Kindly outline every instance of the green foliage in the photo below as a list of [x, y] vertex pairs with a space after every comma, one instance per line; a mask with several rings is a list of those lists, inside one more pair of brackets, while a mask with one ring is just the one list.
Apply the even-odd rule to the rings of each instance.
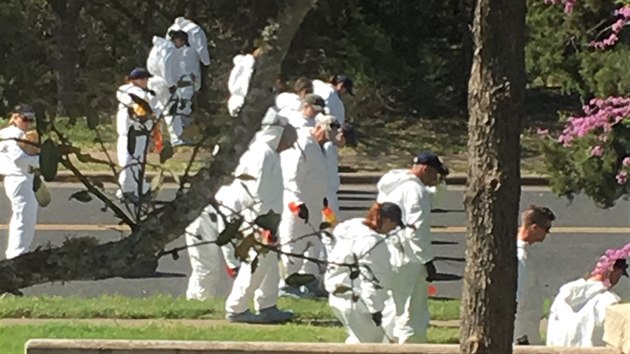
[[[624, 124], [615, 124], [606, 141], [602, 141], [599, 134], [592, 132], [579, 139], [575, 139], [568, 147], [547, 136], [541, 139], [541, 151], [544, 157], [544, 170], [549, 176], [552, 191], [557, 194], [572, 199], [577, 193], [583, 193], [590, 197], [598, 207], [611, 208], [618, 199], [629, 194], [630, 190], [629, 184], [618, 180], [618, 174], [623, 171], [630, 172], [630, 167], [622, 165], [625, 157], [630, 156], [630, 127]], [[595, 146], [599, 146], [603, 151], [601, 156], [593, 155], [592, 151]]]

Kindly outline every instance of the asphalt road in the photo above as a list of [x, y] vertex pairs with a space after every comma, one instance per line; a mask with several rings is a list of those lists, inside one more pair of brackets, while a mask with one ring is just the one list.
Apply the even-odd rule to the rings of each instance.
[[[579, 277], [593, 266], [599, 255], [609, 248], [622, 246], [630, 241], [630, 202], [623, 201], [609, 210], [599, 210], [587, 198], [577, 197], [571, 204], [565, 199], [558, 198], [545, 188], [535, 187], [524, 187], [521, 199], [521, 209], [532, 203], [549, 206], [558, 216], [551, 234], [543, 245], [535, 245], [544, 263], [539, 268], [548, 270], [542, 276], [546, 296], [553, 297], [561, 285]], [[49, 207], [40, 209], [38, 229], [33, 246], [62, 243], [66, 238], [89, 235], [97, 237], [105, 243], [124, 237], [125, 233], [106, 229], [107, 225], [115, 225], [118, 221], [109, 214], [100, 211], [101, 202], [93, 201], [86, 204], [67, 200], [71, 194], [82, 188], [76, 184], [54, 184], [49, 187], [53, 195], [53, 201]], [[172, 275], [167, 277], [144, 279], [111, 279], [96, 281], [77, 281], [60, 284], [40, 284], [24, 290], [27, 295], [97, 296], [103, 294], [118, 294], [138, 297], [156, 294], [184, 295], [190, 268], [186, 252], [177, 260], [167, 257], [161, 259], [158, 271]], [[437, 296], [455, 298], [460, 297], [464, 266], [465, 236], [465, 214], [463, 208], [463, 191], [461, 187], [452, 187], [448, 192], [439, 207], [443, 211], [433, 214], [435, 253], [439, 256], [436, 264], [439, 273], [443, 273], [446, 280], [435, 282], [438, 291]], [[362, 215], [374, 197], [374, 186], [342, 186], [341, 201], [342, 210], [341, 220]], [[7, 198], [2, 194], [0, 205], [0, 256], [4, 254], [10, 210]], [[630, 298], [630, 280], [625, 280], [615, 288], [624, 298]], [[217, 296], [225, 295], [229, 290], [230, 282], [221, 274], [221, 287], [215, 290]], [[166, 190], [160, 198], [172, 197], [173, 190]], [[170, 246], [184, 245], [183, 239], [179, 239]]]

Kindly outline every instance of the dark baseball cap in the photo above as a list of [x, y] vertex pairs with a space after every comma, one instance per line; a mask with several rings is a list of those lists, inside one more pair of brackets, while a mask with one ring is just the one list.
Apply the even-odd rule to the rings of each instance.
[[622, 270], [622, 274], [627, 277], [629, 277], [628, 270], [628, 264], [626, 260], [627, 259], [617, 259], [614, 264], [613, 267], [613, 268], [620, 269]]
[[336, 82], [338, 83], [342, 83], [347, 92], [352, 96], [354, 96], [353, 87], [353, 80], [349, 77], [343, 74], [338, 74], [336, 77]]
[[153, 76], [143, 67], [137, 67], [139, 68], [135, 68], [129, 73], [128, 78], [133, 80], [138, 79], [149, 78]]
[[424, 151], [426, 152], [421, 152], [417, 154], [413, 161], [415, 165], [416, 164], [427, 165], [436, 169], [440, 175], [447, 175], [449, 172], [448, 168], [442, 163], [437, 155], [432, 152]]
[[397, 204], [389, 202], [385, 202], [380, 204], [380, 211], [381, 217], [387, 218], [396, 222], [399, 227], [404, 228], [406, 227], [402, 219], [402, 210]]
[[325, 107], [325, 103], [324, 99], [320, 96], [313, 94], [307, 94], [303, 99], [303, 103], [306, 104], [310, 105], [318, 112], [323, 112]]
[[26, 118], [28, 120], [34, 120], [35, 118], [35, 112], [32, 106], [31, 106], [27, 104], [19, 104], [14, 107], [13, 112], [14, 113], [18, 114], [22, 117]]

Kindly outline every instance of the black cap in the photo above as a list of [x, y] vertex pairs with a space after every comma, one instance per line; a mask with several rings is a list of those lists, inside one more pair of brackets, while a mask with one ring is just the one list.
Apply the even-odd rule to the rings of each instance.
[[129, 73], [128, 78], [133, 80], [138, 79], [149, 78], [153, 76], [143, 67], [137, 67], [139, 68], [135, 68]]
[[304, 96], [303, 101], [306, 104], [310, 105], [318, 112], [323, 112], [325, 107], [325, 103], [324, 99], [320, 96], [313, 94], [308, 94]]
[[448, 168], [442, 163], [437, 155], [431, 152], [425, 151], [427, 152], [420, 152], [414, 159], [414, 164], [427, 165], [436, 169], [440, 175], [447, 175], [449, 172]]
[[168, 34], [171, 39], [171, 40], [178, 39], [182, 39], [187, 45], [188, 43], [188, 33], [182, 30], [172, 30], [168, 32]]
[[34, 120], [35, 118], [35, 112], [32, 106], [31, 106], [27, 104], [19, 104], [14, 107], [12, 114], [13, 113], [15, 113], [27, 119], [28, 120]]
[[385, 202], [380, 204], [380, 213], [381, 217], [387, 218], [396, 222], [399, 227], [404, 228], [406, 227], [402, 219], [402, 210], [397, 204], [389, 202]]
[[350, 95], [354, 96], [353, 87], [353, 80], [349, 77], [343, 74], [339, 74], [335, 76], [336, 82], [337, 84], [342, 82], [343, 86]]
[[626, 260], [624, 259], [617, 259], [614, 264], [613, 267], [613, 269], [621, 269], [624, 276], [629, 277], [628, 270], [628, 264]]

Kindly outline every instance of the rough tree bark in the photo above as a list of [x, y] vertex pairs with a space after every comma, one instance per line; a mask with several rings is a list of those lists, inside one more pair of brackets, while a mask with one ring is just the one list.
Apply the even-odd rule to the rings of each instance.
[[525, 0], [508, 1], [496, 0], [476, 0], [473, 27], [474, 53], [469, 86], [469, 153], [468, 186], [465, 199], [468, 224], [468, 231], [462, 307], [462, 323], [460, 335], [461, 353], [512, 353], [513, 325], [515, 310], [516, 266], [516, 240], [520, 187], [520, 127], [523, 110], [525, 77], [524, 68], [524, 42]]
[[246, 150], [249, 142], [259, 128], [262, 116], [268, 106], [274, 103], [270, 88], [280, 73], [281, 64], [303, 19], [317, 0], [296, 0], [286, 2], [276, 20], [278, 27], [276, 35], [267, 42], [267, 50], [257, 60], [246, 103], [241, 113], [226, 130], [224, 134], [234, 138], [222, 146], [209, 167], [202, 168], [191, 180], [190, 188], [133, 228], [131, 235], [120, 241], [97, 245], [87, 240], [67, 243], [61, 247], [34, 251], [11, 260], [0, 261], [0, 293], [6, 292], [19, 293], [19, 289], [41, 283], [54, 281], [91, 280], [119, 277], [152, 277], [155, 273], [160, 255], [166, 244], [180, 237], [184, 232], [186, 226], [198, 216], [214, 195], [219, 186], [224, 182], [237, 165], [239, 156]]

